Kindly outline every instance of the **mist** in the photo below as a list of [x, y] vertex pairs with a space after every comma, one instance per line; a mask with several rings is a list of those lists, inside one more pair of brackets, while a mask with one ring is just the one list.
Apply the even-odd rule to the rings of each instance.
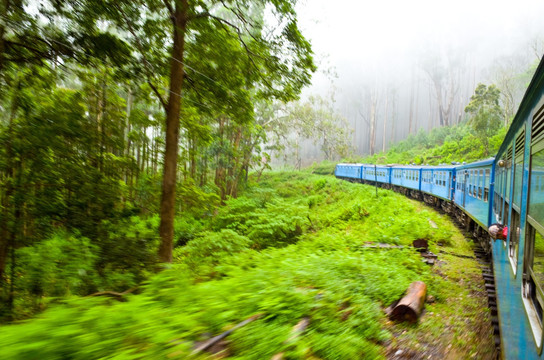
[[[528, 0], [515, 3], [504, 1], [475, 1], [440, 2], [425, 0], [410, 2], [393, 0], [380, 2], [346, 0], [334, 2], [323, 0], [302, 1], [298, 6], [299, 24], [304, 35], [311, 41], [319, 68], [313, 79], [312, 86], [304, 90], [302, 100], [312, 95], [333, 96], [335, 110], [345, 118], [351, 129], [353, 156], [361, 156], [386, 150], [393, 144], [422, 129], [428, 131], [436, 127], [457, 124], [465, 119], [465, 108], [478, 83], [496, 84], [503, 94], [501, 106], [509, 108], [512, 117], [530, 80], [532, 66], [538, 62], [544, 50], [544, 24], [539, 16], [544, 10], [544, 2]], [[305, 164], [322, 159], [318, 147], [308, 143], [303, 148]]]

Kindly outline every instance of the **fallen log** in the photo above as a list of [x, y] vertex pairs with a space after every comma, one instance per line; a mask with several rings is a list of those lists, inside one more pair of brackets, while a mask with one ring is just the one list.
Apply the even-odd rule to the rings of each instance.
[[196, 346], [191, 354], [193, 355], [206, 350], [226, 337], [236, 330], [261, 317], [264, 314], [256, 314], [241, 322], [236, 325], [232, 328]]
[[138, 286], [131, 288], [122, 292], [106, 291], [96, 292], [92, 294], [87, 295], [87, 297], [108, 296], [115, 298], [120, 301], [125, 301], [124, 296], [129, 294], [133, 292], [138, 289]]
[[[310, 318], [309, 317], [305, 317], [296, 324], [293, 328], [290, 336], [287, 340], [282, 343], [285, 344], [289, 344], [295, 341], [305, 330], [308, 326], [310, 322]], [[284, 359], [284, 354], [285, 353], [281, 352], [276, 354], [270, 359], [273, 360], [280, 360]]]
[[419, 281], [417, 281], [410, 284], [405, 296], [394, 306], [389, 316], [391, 320], [400, 321], [408, 321], [412, 323], [416, 323], [423, 310], [426, 297], [426, 283]]

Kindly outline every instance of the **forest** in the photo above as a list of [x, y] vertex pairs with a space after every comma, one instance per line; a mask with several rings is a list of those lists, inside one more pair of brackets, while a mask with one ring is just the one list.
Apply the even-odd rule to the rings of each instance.
[[[294, 0], [138, 0], [134, 1], [90, 0], [66, 1], [0, 0], [0, 358], [205, 358], [211, 353], [195, 352], [195, 345], [248, 319], [254, 319], [221, 344], [224, 357], [261, 359], [265, 357], [342, 359], [387, 357], [401, 348], [428, 354], [446, 354], [452, 347], [463, 356], [492, 356], [491, 331], [484, 325], [489, 314], [477, 312], [483, 300], [473, 295], [481, 284], [470, 284], [477, 272], [477, 264], [444, 254], [444, 267], [438, 270], [427, 267], [413, 250], [406, 249], [415, 239], [427, 239], [434, 250], [446, 249], [467, 256], [472, 247], [448, 219], [426, 207], [391, 192], [345, 183], [331, 177], [336, 161], [433, 164], [475, 160], [491, 156], [502, 141], [535, 63], [526, 56], [491, 80], [472, 84], [438, 60], [414, 68], [410, 85], [401, 91], [377, 75], [357, 91], [356, 117], [347, 116], [342, 107], [349, 102], [335, 86], [343, 81], [315, 53], [313, 43], [300, 26], [300, 5]], [[434, 300], [422, 328], [388, 322], [382, 312], [415, 280], [426, 280]], [[293, 340], [290, 336], [293, 326], [307, 318], [311, 331]], [[428, 105], [418, 93], [423, 75], [431, 83]], [[454, 313], [452, 298], [473, 316], [468, 321]], [[315, 76], [327, 78], [324, 92], [311, 89]], [[430, 345], [438, 332], [445, 336], [431, 348], [420, 349], [419, 335]], [[399, 247], [375, 252], [365, 246], [376, 242]], [[464, 96], [447, 92], [462, 87]], [[476, 343], [476, 332], [486, 334]]]
[[[245, 182], [250, 168], [262, 169], [267, 166], [267, 156], [261, 151], [270, 118], [265, 115], [274, 102], [295, 99], [315, 69], [310, 44], [298, 30], [294, 5], [291, 1], [234, 2], [143, 1], [139, 2], [79, 1], [39, 3], [6, 1], [0, 9], [1, 138], [0, 163], [1, 196], [0, 279], [2, 286], [2, 317], [14, 319], [21, 314], [17, 305], [21, 298], [18, 283], [32, 260], [23, 256], [24, 248], [41, 247], [54, 258], [54, 250], [67, 254], [63, 246], [73, 247], [73, 256], [86, 257], [100, 254], [95, 267], [102, 282], [84, 281], [75, 293], [89, 293], [102, 289], [125, 289], [139, 282], [157, 261], [171, 262], [173, 245], [183, 245], [187, 239], [175, 238], [174, 212], [208, 216], [228, 197], [236, 197], [239, 187]], [[27, 290], [36, 298], [65, 288], [60, 283], [57, 290], [45, 288], [39, 284], [28, 284]], [[134, 220], [140, 215], [146, 218], [158, 215], [158, 235], [145, 230], [144, 220]], [[148, 248], [159, 246], [155, 255]]]

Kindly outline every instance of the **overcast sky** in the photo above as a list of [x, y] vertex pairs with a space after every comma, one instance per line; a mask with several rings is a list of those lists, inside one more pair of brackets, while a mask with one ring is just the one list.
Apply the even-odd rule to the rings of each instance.
[[450, 51], [460, 51], [473, 57], [491, 59], [498, 56], [507, 55], [518, 48], [527, 48], [526, 44], [536, 36], [544, 37], [544, 0], [458, 0], [449, 2], [437, 0], [388, 0], [384, 1], [352, 0], [302, 0], [298, 6], [299, 24], [305, 36], [311, 40], [318, 62], [327, 56], [330, 62], [338, 71], [340, 78], [351, 77], [357, 72], [374, 68], [406, 67], [418, 58], [418, 54], [438, 44]]

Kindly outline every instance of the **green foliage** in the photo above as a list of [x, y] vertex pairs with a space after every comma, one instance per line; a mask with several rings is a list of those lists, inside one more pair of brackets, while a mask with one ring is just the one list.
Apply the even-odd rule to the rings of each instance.
[[324, 161], [321, 162], [317, 164], [315, 162], [311, 167], [311, 171], [313, 174], [324, 175], [333, 175], [335, 170], [336, 162]]
[[498, 150], [506, 133], [506, 128], [500, 126], [500, 120], [498, 126], [489, 130], [489, 135], [485, 138], [474, 132], [472, 125], [464, 123], [455, 126], [435, 128], [429, 134], [421, 130], [415, 135], [411, 135], [406, 139], [392, 146], [389, 151], [361, 159], [349, 159], [354, 162], [388, 164], [408, 164], [427, 165], [450, 164], [454, 162], [471, 162], [483, 159], [492, 155]]
[[301, 201], [297, 202], [287, 201], [266, 192], [260, 193], [256, 192], [239, 198], [230, 200], [219, 212], [214, 221], [214, 229], [226, 228], [231, 229], [250, 238], [253, 242], [253, 248], [263, 249], [269, 246], [279, 246], [296, 241], [308, 224], [308, 207]]
[[203, 188], [196, 186], [193, 179], [189, 177], [185, 179], [182, 183], [178, 185], [177, 190], [178, 202], [183, 213], [189, 213], [195, 216], [211, 215], [212, 211], [220, 205], [220, 197], [218, 196], [216, 188]]
[[[36, 319], [23, 324], [10, 325], [0, 329], [0, 359], [51, 358], [96, 359], [105, 357], [128, 358], [190, 358], [194, 343], [221, 333], [254, 314], [262, 314], [259, 319], [233, 332], [229, 337], [229, 355], [236, 359], [264, 359], [283, 351], [286, 358], [318, 358], [325, 359], [384, 358], [384, 345], [393, 337], [382, 310], [402, 295], [410, 283], [416, 280], [425, 281], [440, 307], [459, 294], [459, 280], [447, 284], [421, 261], [420, 255], [410, 247], [395, 249], [364, 247], [369, 241], [408, 245], [416, 238], [426, 237], [432, 246], [438, 241], [451, 240], [455, 227], [440, 216], [397, 194], [381, 189], [376, 199], [374, 188], [305, 173], [265, 173], [258, 188], [253, 188], [237, 199], [230, 199], [211, 224], [212, 231], [204, 224], [189, 217], [178, 220], [178, 229], [193, 228], [191, 240], [176, 249], [176, 264], [149, 278], [139, 295], [128, 295], [125, 302], [93, 298], [65, 300], [63, 305], [53, 306]], [[157, 224], [157, 218], [145, 221], [134, 218], [124, 224], [126, 228], [115, 241], [121, 242], [148, 238]], [[294, 225], [282, 217], [282, 211], [292, 217], [298, 214], [300, 221], [308, 221], [294, 243], [286, 244], [285, 229], [292, 231]], [[288, 341], [294, 325], [304, 317], [310, 318], [309, 328], [295, 340]], [[432, 229], [429, 219], [439, 225], [439, 229]], [[66, 240], [55, 240], [61, 249]]]
[[97, 275], [95, 265], [97, 258], [97, 247], [86, 238], [73, 236], [63, 233], [59, 233], [33, 246], [22, 248], [17, 251], [17, 255], [21, 281], [17, 285], [34, 295], [42, 297], [62, 297], [70, 295], [84, 295], [96, 290], [97, 286]]
[[95, 241], [100, 247], [100, 256], [97, 265], [100, 273], [104, 280], [104, 287], [100, 290], [111, 289], [123, 291], [136, 285], [147, 277], [147, 273], [156, 262], [156, 250], [158, 246], [158, 226], [159, 220], [157, 216], [146, 220], [139, 217], [134, 216], [129, 218], [116, 221], [103, 221], [100, 228], [100, 236]]
[[470, 103], [466, 106], [465, 111], [471, 115], [469, 122], [475, 134], [484, 145], [485, 155], [488, 155], [489, 151], [489, 138], [496, 135], [502, 124], [501, 118], [502, 114], [502, 111], [499, 105], [500, 93], [499, 89], [494, 85], [487, 86], [483, 84], [478, 84], [474, 94], [472, 95]]

